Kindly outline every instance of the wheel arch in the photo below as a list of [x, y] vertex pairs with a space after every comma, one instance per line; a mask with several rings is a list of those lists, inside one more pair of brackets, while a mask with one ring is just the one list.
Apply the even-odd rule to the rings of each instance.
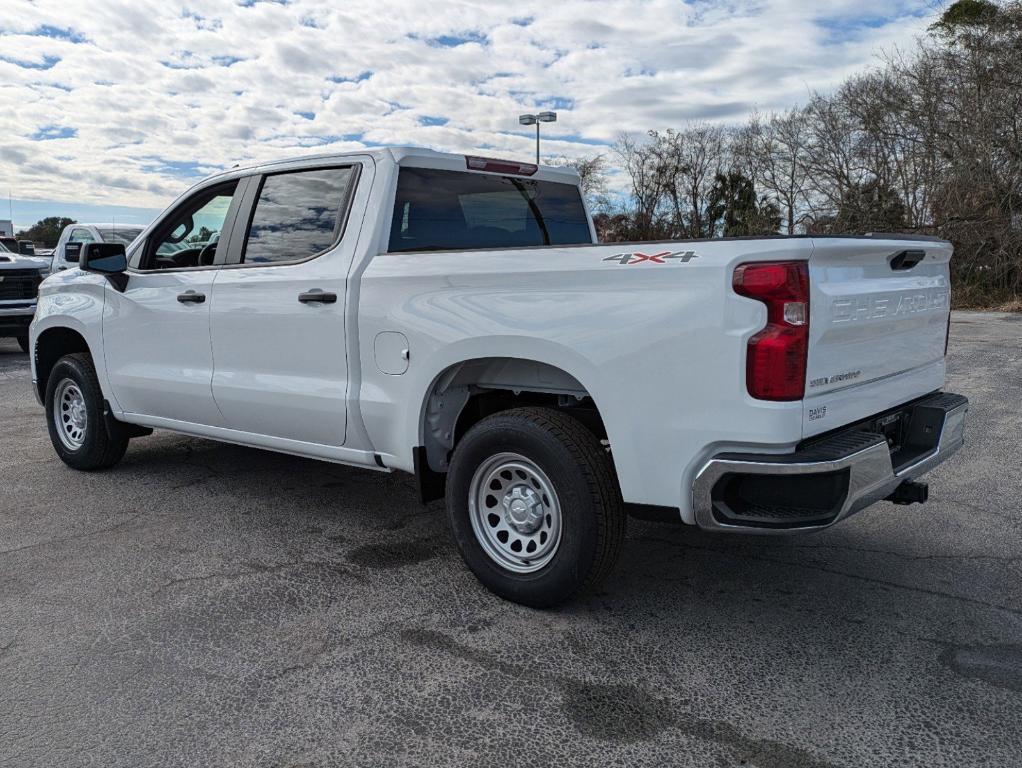
[[42, 330], [37, 333], [32, 351], [35, 374], [35, 385], [40, 401], [45, 400], [46, 388], [50, 373], [59, 359], [65, 355], [82, 352], [90, 354], [95, 362], [96, 357], [85, 336], [80, 330], [66, 325], [53, 325]]
[[542, 405], [572, 411], [595, 432], [605, 438], [606, 432], [595, 394], [586, 382], [595, 378], [587, 364], [565, 365], [564, 358], [546, 355], [524, 356], [494, 346], [493, 353], [450, 360], [429, 380], [415, 414], [414, 470], [419, 482], [420, 495], [425, 502], [441, 497], [450, 455], [459, 438], [475, 423], [493, 413], [525, 405]]

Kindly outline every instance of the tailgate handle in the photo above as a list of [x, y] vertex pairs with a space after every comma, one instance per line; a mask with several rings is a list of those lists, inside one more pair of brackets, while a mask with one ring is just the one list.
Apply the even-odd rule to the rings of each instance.
[[905, 250], [895, 255], [891, 260], [890, 265], [892, 269], [897, 271], [910, 269], [918, 264], [924, 259], [926, 254], [925, 250]]

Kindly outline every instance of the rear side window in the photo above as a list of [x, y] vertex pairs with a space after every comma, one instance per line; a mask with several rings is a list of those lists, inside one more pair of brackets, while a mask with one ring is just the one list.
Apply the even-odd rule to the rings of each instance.
[[106, 242], [116, 243], [120, 243], [126, 246], [130, 245], [137, 237], [141, 233], [142, 229], [109, 229], [101, 232]]
[[575, 185], [521, 178], [422, 168], [401, 168], [399, 175], [388, 251], [480, 249], [592, 243], [592, 238], [580, 192]]
[[246, 245], [242, 260], [246, 264], [262, 264], [300, 261], [312, 257], [333, 245], [339, 237], [343, 218], [343, 211], [352, 177], [352, 167], [302, 171], [270, 175], [264, 179], [249, 228]]
[[94, 238], [90, 230], [81, 228], [77, 228], [72, 230], [70, 235], [69, 242], [86, 243], [94, 242]]

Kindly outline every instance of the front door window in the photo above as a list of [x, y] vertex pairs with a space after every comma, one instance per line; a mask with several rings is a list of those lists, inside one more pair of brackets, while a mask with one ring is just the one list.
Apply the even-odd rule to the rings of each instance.
[[141, 271], [170, 269], [192, 268], [213, 265], [220, 236], [237, 188], [237, 180], [201, 191], [176, 211], [153, 233], [145, 257], [139, 267]]

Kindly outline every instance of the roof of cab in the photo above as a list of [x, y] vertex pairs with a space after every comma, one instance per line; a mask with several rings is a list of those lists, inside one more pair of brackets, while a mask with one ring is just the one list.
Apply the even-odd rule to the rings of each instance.
[[[355, 157], [371, 156], [376, 161], [393, 162], [399, 165], [434, 167], [447, 167], [473, 173], [488, 173], [471, 169], [466, 166], [466, 155], [462, 154], [439, 152], [428, 148], [409, 146], [393, 146], [349, 151], [345, 152], [304, 155], [237, 166], [212, 175], [203, 181], [231, 174], [241, 174], [248, 171], [263, 170], [267, 171], [295, 164], [305, 164], [311, 162], [327, 162]], [[579, 176], [573, 168], [560, 166], [539, 165], [537, 172], [529, 178], [578, 184]], [[497, 160], [501, 158], [486, 158]]]
[[86, 227], [93, 227], [98, 229], [119, 230], [143, 229], [148, 225], [132, 223], [124, 222], [107, 222], [103, 223], [89, 222], [77, 222], [66, 226], [71, 227], [79, 226]]

